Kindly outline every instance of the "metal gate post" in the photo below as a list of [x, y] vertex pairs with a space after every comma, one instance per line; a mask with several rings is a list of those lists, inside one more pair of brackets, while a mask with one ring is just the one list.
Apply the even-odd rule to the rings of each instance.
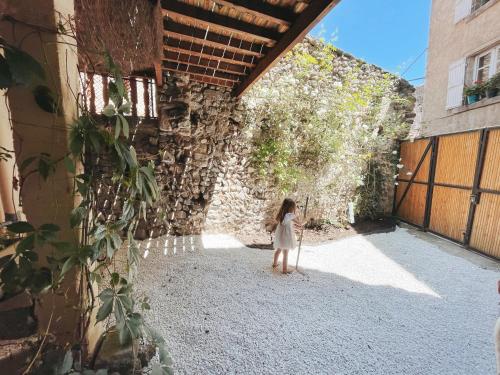
[[473, 184], [472, 189], [472, 193], [470, 199], [470, 204], [466, 229], [464, 233], [464, 237], [463, 244], [468, 248], [470, 243], [470, 239], [472, 232], [472, 230], [476, 208], [480, 201], [480, 185], [481, 177], [484, 165], [484, 161], [488, 142], [489, 129], [482, 129], [481, 131], [479, 143]]
[[424, 230], [427, 230], [429, 227], [431, 213], [432, 203], [434, 184], [436, 167], [437, 163], [437, 156], [439, 141], [439, 137], [435, 136], [431, 138], [432, 146], [431, 157], [429, 169], [428, 183], [426, 199], [426, 204], [424, 216], [423, 227]]

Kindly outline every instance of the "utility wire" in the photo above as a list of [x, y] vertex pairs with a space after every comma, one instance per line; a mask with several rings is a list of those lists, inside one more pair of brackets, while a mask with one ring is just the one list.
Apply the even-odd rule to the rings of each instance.
[[401, 77], [405, 77], [404, 76], [410, 69], [412, 67], [417, 63], [420, 58], [424, 55], [428, 48], [427, 46], [412, 62], [405, 70], [401, 75]]

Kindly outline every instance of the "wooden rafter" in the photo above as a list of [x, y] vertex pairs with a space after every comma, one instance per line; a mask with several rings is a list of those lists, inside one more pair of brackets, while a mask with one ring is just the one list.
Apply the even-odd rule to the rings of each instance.
[[199, 44], [186, 42], [181, 40], [169, 39], [165, 44], [164, 49], [179, 52], [183, 52], [195, 56], [216, 59], [229, 63], [251, 67], [256, 65], [253, 58], [250, 56], [246, 56], [216, 48]]
[[162, 65], [168, 69], [175, 69], [183, 72], [212, 77], [223, 79], [227, 81], [236, 82], [240, 82], [240, 76], [233, 74], [222, 72], [211, 68], [201, 67], [175, 62], [164, 61]]
[[178, 73], [189, 74], [190, 78], [193, 80], [198, 82], [212, 84], [218, 86], [222, 86], [230, 88], [234, 88], [234, 82], [229, 81], [222, 79], [214, 77], [199, 75], [191, 73], [187, 73], [184, 71], [167, 67], [166, 70], [170, 72]]
[[245, 66], [232, 64], [220, 61], [215, 59], [204, 58], [200, 56], [195, 56], [185, 53], [179, 51], [177, 52], [169, 50], [170, 51], [165, 51], [163, 60], [173, 62], [179, 62], [204, 68], [208, 67], [214, 69], [227, 73], [239, 75], [248, 75], [247, 69], [248, 70]]
[[250, 86], [273, 66], [297, 43], [304, 38], [307, 33], [334, 7], [338, 4], [340, 0], [315, 0], [310, 2], [306, 8], [278, 42], [258, 63], [247, 78], [238, 86], [234, 89], [234, 95], [240, 97]]
[[189, 26], [175, 22], [173, 19], [167, 18], [164, 21], [164, 32], [166, 36], [172, 36], [184, 40], [190, 40], [217, 48], [222, 48], [234, 52], [256, 56], [260, 58], [268, 51], [268, 47], [261, 45], [263, 44], [253, 43], [234, 37], [218, 34], [212, 31], [193, 26]]
[[261, 1], [235, 0], [212, 0], [217, 4], [231, 7], [242, 13], [247, 13], [265, 20], [270, 21], [279, 25], [288, 26], [293, 22], [296, 16], [291, 9], [281, 7], [277, 7], [265, 2]]
[[200, 24], [231, 33], [235, 33], [245, 38], [266, 43], [271, 46], [282, 36], [276, 31], [229, 17], [181, 2], [174, 0], [161, 0], [163, 16], [167, 16], [176, 19], [183, 19], [191, 23]]
[[233, 88], [233, 95], [240, 96], [313, 28], [315, 24], [341, 0], [327, 0], [289, 1], [287, 7], [275, 5], [277, 1], [257, 0], [207, 0], [195, 2], [186, 0], [161, 0], [161, 13], [163, 17], [163, 53], [161, 68], [165, 71], [186, 73], [195, 81]]

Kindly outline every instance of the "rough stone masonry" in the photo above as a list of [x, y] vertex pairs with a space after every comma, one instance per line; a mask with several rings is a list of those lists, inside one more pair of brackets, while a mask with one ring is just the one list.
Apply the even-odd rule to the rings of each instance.
[[[156, 166], [155, 174], [160, 188], [160, 200], [148, 213], [147, 220], [140, 223], [135, 235], [140, 239], [151, 238], [166, 234], [175, 235], [198, 234], [203, 230], [214, 232], [232, 232], [257, 230], [262, 227], [264, 220], [273, 209], [278, 193], [273, 189], [272, 182], [260, 176], [252, 167], [250, 141], [244, 130], [244, 107], [239, 100], [231, 96], [229, 89], [194, 82], [185, 74], [164, 74], [162, 86], [158, 90], [159, 120], [141, 120], [135, 128], [133, 144], [142, 163], [153, 159]], [[386, 74], [382, 70], [338, 51], [334, 73], [341, 76], [361, 63], [367, 66], [363, 71], [367, 74]], [[113, 206], [114, 194], [112, 181], [107, 181], [108, 194], [101, 194], [99, 206], [107, 213], [119, 213], [119, 207]], [[412, 87], [402, 80], [397, 89], [401, 96], [412, 96]], [[412, 108], [393, 108], [407, 114], [410, 122], [412, 117]], [[106, 164], [103, 158], [101, 165], [105, 177]], [[392, 191], [392, 179], [384, 190]], [[389, 206], [391, 200], [389, 191], [386, 199]]]
[[160, 122], [158, 136], [158, 148], [160, 160], [157, 169], [157, 175], [161, 191], [161, 200], [153, 218], [139, 228], [139, 235], [144, 236], [143, 231], [148, 231], [147, 235], [155, 237], [166, 233], [176, 235], [201, 233], [210, 204], [218, 176], [223, 172], [226, 155], [231, 154], [234, 141], [242, 131], [242, 110], [238, 100], [231, 97], [229, 89], [201, 84], [190, 80], [186, 75], [169, 75], [164, 75], [164, 82], [159, 94]]

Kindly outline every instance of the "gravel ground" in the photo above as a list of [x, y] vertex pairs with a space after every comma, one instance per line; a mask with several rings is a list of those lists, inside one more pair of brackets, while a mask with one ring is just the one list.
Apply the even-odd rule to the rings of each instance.
[[496, 287], [499, 272], [482, 269], [461, 258], [447, 254], [431, 243], [415, 237], [407, 229], [399, 229], [394, 232], [353, 237], [320, 245], [303, 247], [300, 266], [306, 276], [297, 273], [287, 276], [271, 271], [272, 251], [245, 248], [233, 237], [222, 235], [208, 235], [202, 237], [162, 238], [153, 241], [142, 264], [138, 286], [151, 297], [152, 310], [148, 317], [165, 336], [178, 374], [422, 374], [485, 375], [494, 373], [495, 360], [492, 330], [498, 313]]

